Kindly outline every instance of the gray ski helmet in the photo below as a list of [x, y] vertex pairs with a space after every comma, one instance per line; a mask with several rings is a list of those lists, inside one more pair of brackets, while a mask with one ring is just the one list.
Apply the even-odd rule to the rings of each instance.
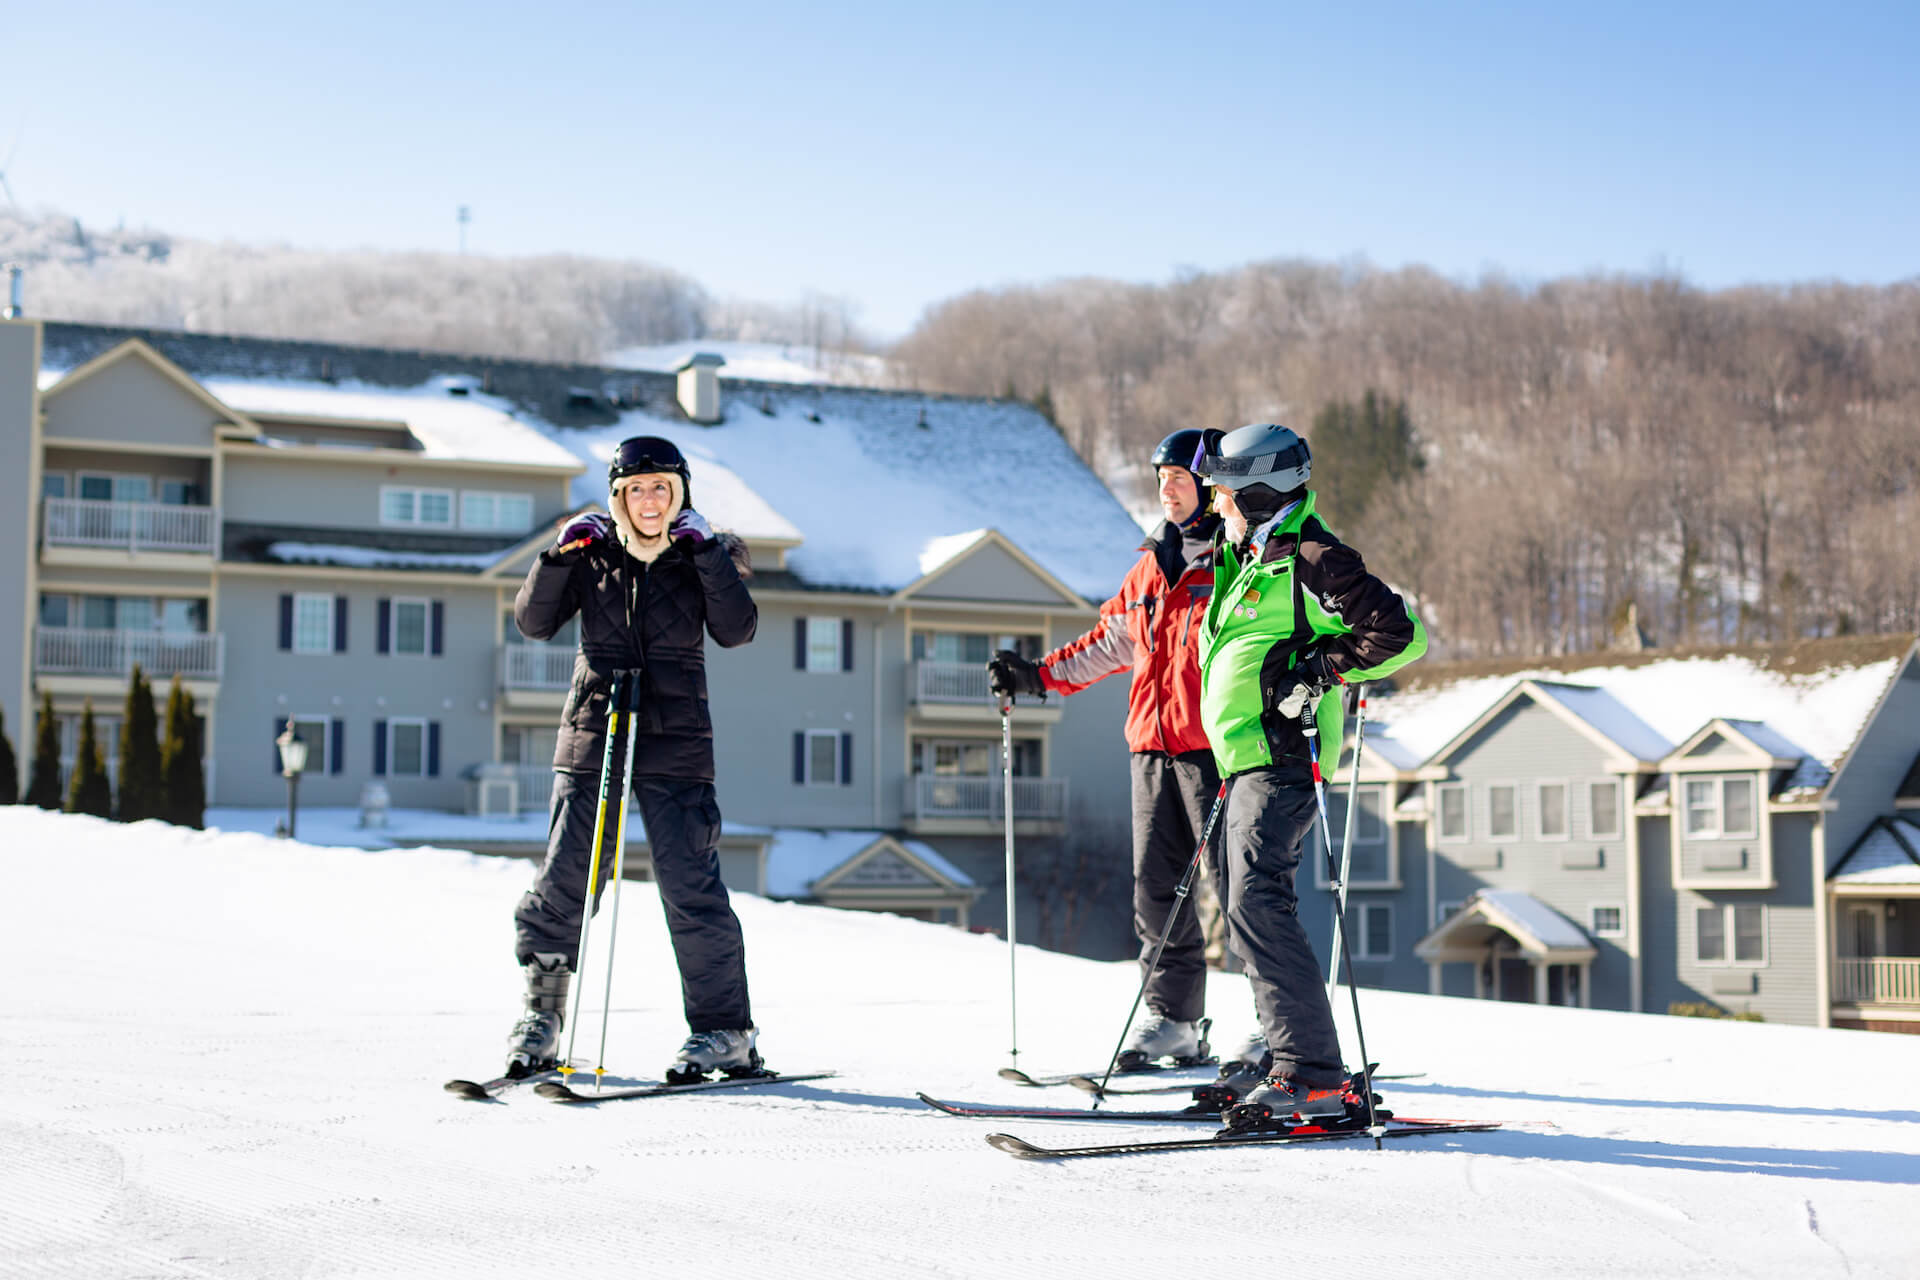
[[660, 437], [635, 437], [621, 442], [609, 464], [608, 482], [610, 492], [626, 475], [675, 473], [682, 480], [682, 504], [685, 509], [693, 509], [690, 488], [690, 469], [683, 455], [673, 443]]
[[1270, 424], [1249, 424], [1222, 435], [1199, 460], [1194, 470], [1215, 484], [1235, 491], [1256, 483], [1265, 484], [1282, 494], [1307, 485], [1311, 472], [1310, 454], [1306, 442], [1286, 426]]

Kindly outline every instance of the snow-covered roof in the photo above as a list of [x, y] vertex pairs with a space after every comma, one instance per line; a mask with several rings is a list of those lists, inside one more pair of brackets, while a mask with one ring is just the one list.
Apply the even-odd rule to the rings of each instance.
[[581, 460], [517, 417], [507, 401], [471, 391], [455, 396], [448, 388], [469, 383], [456, 377], [436, 378], [413, 388], [392, 388], [345, 382], [339, 384], [215, 377], [197, 379], [208, 393], [243, 415], [306, 417], [404, 423], [421, 445], [420, 457], [436, 460], [493, 462], [553, 468], [577, 468]]
[[1559, 664], [1563, 669], [1519, 667], [1497, 674], [1447, 678], [1443, 672], [1421, 673], [1413, 686], [1370, 698], [1367, 742], [1382, 752], [1425, 762], [1481, 717], [1523, 679], [1533, 679], [1559, 703], [1642, 761], [1656, 761], [1715, 719], [1725, 719], [1767, 749], [1803, 762], [1786, 784], [1787, 789], [1824, 787], [1835, 765], [1853, 745], [1904, 659], [1889, 644], [1879, 646], [1874, 655], [1786, 672], [1739, 653], [1644, 660], [1631, 664]]
[[604, 355], [605, 364], [620, 368], [672, 373], [693, 353], [710, 353], [722, 356], [726, 362], [720, 373], [721, 378], [783, 383], [885, 386], [891, 377], [885, 358], [868, 354], [841, 352], [801, 344], [727, 340], [694, 339], [665, 344], [622, 348]]
[[1842, 861], [1830, 880], [1836, 884], [1861, 885], [1920, 885], [1920, 826], [1909, 820], [1895, 817], [1878, 820]]
[[[766, 856], [766, 887], [770, 898], [803, 898], [809, 896], [815, 884], [885, 837], [879, 831], [823, 830], [776, 828]], [[960, 886], [972, 886], [973, 880], [923, 842], [895, 838], [895, 842], [942, 876]]]
[[297, 563], [364, 568], [385, 568], [466, 572], [483, 571], [499, 561], [504, 552], [471, 553], [398, 551], [376, 547], [275, 540], [266, 547], [266, 553], [272, 560], [285, 563]]
[[1524, 927], [1531, 936], [1547, 947], [1555, 949], [1576, 949], [1590, 945], [1587, 937], [1574, 923], [1530, 894], [1517, 890], [1481, 889], [1469, 901], [1483, 903], [1499, 914]]
[[612, 426], [588, 429], [542, 428], [590, 467], [575, 483], [574, 496], [583, 503], [604, 501], [603, 468], [621, 439], [653, 434], [673, 441], [690, 460], [695, 501], [717, 526], [749, 532], [722, 490], [709, 497], [707, 476], [724, 467], [766, 512], [786, 522], [805, 540], [787, 555], [787, 567], [812, 586], [893, 592], [910, 585], [991, 526], [1072, 590], [1094, 600], [1112, 594], [1137, 555], [1141, 534], [1124, 509], [1051, 426], [1026, 407], [994, 401], [941, 399], [927, 402], [925, 427], [919, 424], [920, 405], [911, 398], [847, 391], [781, 390], [743, 397], [723, 389], [725, 421], [709, 428], [629, 410]]

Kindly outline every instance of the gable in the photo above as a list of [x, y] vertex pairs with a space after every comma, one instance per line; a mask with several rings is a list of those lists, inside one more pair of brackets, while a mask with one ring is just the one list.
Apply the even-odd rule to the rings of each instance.
[[238, 422], [236, 416], [222, 413], [214, 399], [135, 352], [72, 373], [43, 397], [45, 415], [44, 434], [47, 441], [100, 441], [122, 446], [214, 451], [217, 427]]
[[864, 858], [858, 860], [842, 873], [832, 877], [832, 886], [839, 889], [858, 888], [918, 888], [947, 887], [919, 867], [909, 862], [895, 850], [884, 846]]
[[1564, 715], [1525, 691], [1520, 693], [1472, 732], [1455, 744], [1435, 762], [1449, 765], [1454, 773], [1480, 777], [1521, 779], [1607, 775], [1613, 755]]
[[949, 599], [999, 603], [1010, 602], [1049, 605], [1078, 604], [996, 540], [986, 538], [910, 590], [914, 598], [921, 600]]

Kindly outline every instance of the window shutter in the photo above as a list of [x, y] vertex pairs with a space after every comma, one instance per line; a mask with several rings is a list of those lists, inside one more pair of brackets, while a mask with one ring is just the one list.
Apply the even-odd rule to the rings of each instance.
[[428, 725], [427, 758], [427, 776], [432, 777], [439, 777], [440, 766], [441, 722], [432, 720]]
[[385, 776], [387, 759], [387, 722], [383, 719], [373, 721], [373, 764], [372, 773], [376, 776]]
[[807, 620], [804, 616], [795, 619], [795, 669], [802, 671], [807, 670]]
[[842, 620], [841, 629], [841, 669], [844, 673], [854, 670], [854, 622], [851, 618]]
[[282, 773], [282, 766], [277, 739], [284, 731], [288, 722], [287, 718], [276, 716], [273, 721], [273, 740], [270, 744], [272, 751], [272, 771], [276, 774]]
[[795, 784], [804, 785], [806, 781], [806, 737], [804, 732], [796, 731], [793, 736], [793, 780]]
[[290, 651], [293, 645], [293, 625], [294, 605], [293, 594], [284, 593], [279, 596], [279, 650]]
[[343, 772], [344, 760], [344, 719], [333, 718], [330, 725], [330, 751], [329, 774], [338, 775]]
[[339, 653], [347, 652], [348, 597], [341, 595], [335, 597], [334, 630], [334, 652]]
[[840, 783], [844, 786], [851, 786], [853, 782], [853, 736], [851, 732], [843, 732], [839, 735], [840, 741], [839, 763]]
[[384, 597], [377, 600], [377, 619], [376, 652], [383, 655], [390, 653], [392, 601]]
[[433, 656], [443, 655], [443, 641], [445, 610], [444, 602], [435, 600], [431, 605], [431, 634], [430, 649]]

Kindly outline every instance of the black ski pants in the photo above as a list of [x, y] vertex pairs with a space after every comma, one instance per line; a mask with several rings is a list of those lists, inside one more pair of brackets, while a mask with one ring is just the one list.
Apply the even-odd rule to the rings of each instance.
[[[1134, 929], [1140, 942], [1143, 977], [1176, 902], [1176, 888], [1196, 855], [1200, 837], [1220, 784], [1212, 752], [1204, 750], [1175, 755], [1150, 750], [1131, 754], [1131, 783]], [[1182, 905], [1157, 968], [1147, 980], [1145, 1004], [1173, 1021], [1193, 1021], [1204, 1015], [1206, 975], [1205, 936], [1192, 890]]]
[[1332, 1085], [1346, 1078], [1325, 982], [1305, 931], [1298, 920], [1294, 879], [1304, 846], [1319, 816], [1311, 777], [1300, 770], [1268, 767], [1235, 774], [1230, 780], [1218, 849], [1218, 890], [1227, 923], [1229, 947], [1242, 959], [1252, 984], [1257, 1015], [1275, 1059], [1275, 1073], [1296, 1076], [1313, 1085]]
[[[648, 843], [680, 975], [685, 1014], [690, 1030], [741, 1029], [751, 1024], [742, 932], [720, 875], [717, 848], [722, 823], [712, 782], [644, 775], [633, 779], [633, 791]], [[556, 771], [546, 858], [534, 882], [515, 909], [516, 956], [523, 965], [536, 953], [563, 953], [575, 967], [592, 854], [599, 781], [597, 774]], [[617, 825], [617, 795], [610, 795], [600, 879], [603, 886], [611, 876], [613, 835]]]

